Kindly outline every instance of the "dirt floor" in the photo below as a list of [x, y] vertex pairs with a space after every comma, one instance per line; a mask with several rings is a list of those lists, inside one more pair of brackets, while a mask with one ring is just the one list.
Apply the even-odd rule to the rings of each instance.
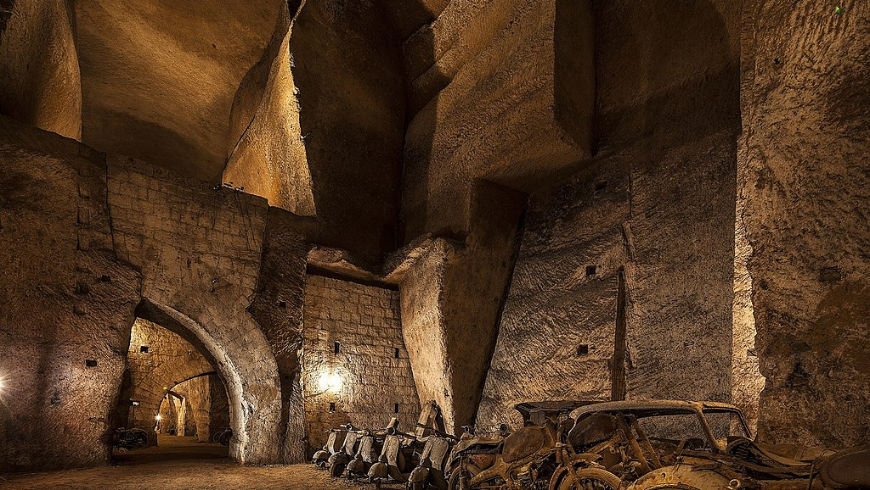
[[[161, 436], [159, 440], [160, 446], [146, 449], [115, 454], [115, 465], [96, 468], [21, 475], [0, 475], [0, 489], [145, 489], [164, 488], [187, 489], [271, 489], [294, 490], [322, 490], [375, 489], [375, 485], [349, 482], [343, 479], [332, 480], [325, 471], [318, 471], [311, 465], [299, 465], [256, 467], [238, 465], [227, 458], [227, 448], [214, 444], [199, 443], [192, 437]], [[403, 489], [401, 484], [385, 485], [384, 489]]]

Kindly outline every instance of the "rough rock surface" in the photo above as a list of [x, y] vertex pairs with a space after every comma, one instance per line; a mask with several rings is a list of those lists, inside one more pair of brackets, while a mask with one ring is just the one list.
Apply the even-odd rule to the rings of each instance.
[[400, 44], [394, 37], [389, 21], [378, 3], [335, 0], [307, 0], [293, 23], [289, 46], [292, 59], [293, 82], [298, 89], [299, 119], [313, 188], [314, 208], [321, 223], [320, 244], [352, 251], [366, 260], [375, 261], [383, 254], [394, 251], [402, 164], [405, 106]]
[[21, 1], [13, 4], [11, 15], [7, 21], [0, 46], [0, 113], [31, 125], [75, 139], [80, 139], [82, 131], [82, 106], [81, 85], [78, 58], [73, 27], [75, 23], [71, 0], [48, 2]]
[[281, 425], [285, 425], [282, 456], [285, 463], [300, 463], [308, 460], [305, 451], [306, 429], [301, 381], [299, 352], [302, 343], [303, 316], [307, 258], [310, 246], [301, 232], [298, 217], [275, 207], [268, 209], [260, 273], [257, 283], [256, 296], [248, 309], [265, 334], [277, 363], [280, 377], [282, 400]]
[[[692, 1], [692, 8], [675, 10], [660, 1], [595, 4], [597, 103], [595, 124], [597, 155], [576, 176], [532, 197], [521, 248], [477, 422], [482, 427], [520, 418], [511, 408], [515, 403], [545, 399], [610, 399], [613, 380], [610, 362], [615, 344], [616, 272], [625, 267], [627, 292], [626, 382], [628, 398], [676, 398], [730, 400], [731, 335], [732, 331], [736, 147], [739, 125], [736, 9], [721, 2]], [[699, 28], [674, 31], [671, 26], [692, 24]]]
[[195, 345], [216, 367], [227, 385], [235, 435], [230, 453], [242, 462], [267, 463], [277, 461], [281, 434], [272, 429], [279, 424], [281, 411], [280, 383], [275, 357], [262, 354], [272, 352], [267, 338], [247, 310], [253, 299], [259, 271], [267, 207], [261, 198], [202, 183], [132, 159], [110, 156], [108, 172], [109, 203], [118, 256], [142, 269], [142, 296], [152, 317], [145, 318], [173, 330]]
[[115, 259], [106, 203], [105, 165], [99, 156], [77, 142], [0, 119], [0, 238], [0, 343], [3, 347], [0, 364], [3, 388], [0, 392], [0, 469], [2, 473], [50, 467], [59, 468], [99, 464], [108, 461], [112, 414], [122, 376], [140, 282], [139, 273]]
[[757, 331], [756, 348], [766, 385], [761, 398], [759, 428], [761, 437], [779, 442], [816, 443], [836, 447], [865, 443], [870, 432], [870, 386], [868, 321], [870, 310], [868, 210], [870, 182], [867, 159], [870, 148], [870, 67], [870, 4], [849, 0], [836, 6], [814, 2], [779, 3], [761, 0], [746, 2], [744, 20], [750, 28], [743, 40], [743, 133], [739, 169], [742, 178], [741, 203], [751, 255], [748, 262]]
[[442, 409], [447, 431], [460, 435], [462, 426], [474, 423], [484, 383], [497, 336], [499, 320], [512, 273], [518, 245], [518, 228], [525, 205], [525, 195], [493, 184], [482, 182], [475, 186], [472, 210], [472, 231], [463, 244], [441, 238], [432, 241], [414, 262], [401, 284], [403, 333], [410, 355], [420, 400], [435, 400]]
[[435, 22], [414, 34], [405, 44], [405, 70], [410, 86], [408, 113], [411, 118], [405, 137], [402, 212], [405, 243], [425, 232], [458, 234], [469, 229], [473, 183], [479, 178], [529, 192], [541, 181], [591, 153], [594, 82], [591, 16], [588, 2], [547, 0], [487, 1], [452, 1]]
[[246, 74], [235, 97], [231, 119], [229, 156], [222, 181], [244, 189], [249, 193], [265, 197], [271, 206], [283, 208], [298, 215], [311, 216], [316, 214], [312, 185], [305, 146], [305, 138], [299, 123], [300, 106], [296, 96], [298, 90], [293, 81], [289, 43], [291, 32], [290, 12], [283, 8], [273, 37], [262, 59]]
[[108, 0], [75, 1], [77, 38], [82, 76], [81, 90], [83, 98], [83, 141], [96, 149], [138, 158], [204, 181], [218, 182], [225, 164], [230, 114], [234, 96], [244, 75], [261, 57], [274, 29], [279, 13], [287, 4], [281, 0], [207, 0], [192, 2], [177, 2], [169, 0], [135, 0], [120, 2]]

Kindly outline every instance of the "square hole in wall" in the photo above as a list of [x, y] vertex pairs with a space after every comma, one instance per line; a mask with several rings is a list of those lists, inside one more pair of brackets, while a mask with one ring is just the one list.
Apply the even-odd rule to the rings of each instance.
[[334, 402], [330, 402], [329, 405], [329, 413], [332, 413], [336, 411], [336, 403]]
[[279, 307], [282, 308], [286, 308], [287, 304], [286, 305], [286, 301], [279, 301], [278, 304]]
[[91, 359], [87, 359], [86, 362], [86, 366], [89, 367], [97, 367], [98, 364], [96, 360]]
[[587, 266], [586, 267], [586, 277], [595, 276], [597, 272], [597, 267], [594, 265], [589, 265]]
[[399, 403], [395, 403], [394, 406], [394, 413], [399, 413]]
[[597, 193], [601, 192], [605, 190], [607, 186], [607, 181], [602, 181], [595, 184], [594, 191]]
[[579, 356], [588, 355], [589, 353], [589, 345], [587, 344], [582, 344], [578, 346], [577, 351], [577, 355]]
[[145, 345], [141, 345], [143, 346], [140, 346], [140, 353], [148, 353], [149, 351], [149, 346]]
[[340, 352], [340, 343], [339, 341], [335, 341], [334, 344], [334, 353], [337, 354]]

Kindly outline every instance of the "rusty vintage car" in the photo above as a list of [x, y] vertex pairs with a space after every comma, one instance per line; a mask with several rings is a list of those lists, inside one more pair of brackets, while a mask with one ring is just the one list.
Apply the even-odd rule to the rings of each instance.
[[768, 445], [754, 441], [739, 409], [726, 403], [664, 400], [607, 402], [581, 407], [570, 413], [573, 425], [564, 441], [573, 449], [574, 456], [554, 470], [549, 486], [550, 490], [590, 489], [605, 490], [677, 489], [690, 490], [723, 489], [755, 489], [870, 488], [870, 449], [858, 448], [837, 453], [819, 448]]
[[561, 442], [562, 437], [556, 422], [572, 410], [596, 402], [588, 401], [547, 401], [517, 404], [514, 408], [522, 415], [524, 426], [512, 433], [504, 423], [498, 428], [497, 433], [474, 435], [469, 427], [454, 448], [450, 458], [447, 485], [449, 490], [492, 489], [545, 489], [553, 471], [562, 461], [570, 459], [568, 446]]
[[[447, 487], [452, 490], [512, 489], [517, 490], [694, 490], [870, 488], [870, 447], [837, 452], [802, 446], [767, 445], [754, 440], [740, 410], [726, 403], [664, 400], [582, 403], [567, 416], [555, 406], [549, 406], [546, 414], [537, 406], [537, 419], [524, 413], [524, 427], [510, 434], [503, 427], [501, 434], [491, 437], [465, 435], [453, 450]], [[531, 420], [542, 421], [539, 426]]]

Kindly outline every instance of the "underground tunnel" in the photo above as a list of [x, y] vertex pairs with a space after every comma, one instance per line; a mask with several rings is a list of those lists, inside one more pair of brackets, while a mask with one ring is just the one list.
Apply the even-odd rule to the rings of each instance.
[[468, 490], [870, 488], [870, 225], [870, 4], [864, 1], [750, 0], [196, 0], [0, 0], [0, 488], [220, 488]]

